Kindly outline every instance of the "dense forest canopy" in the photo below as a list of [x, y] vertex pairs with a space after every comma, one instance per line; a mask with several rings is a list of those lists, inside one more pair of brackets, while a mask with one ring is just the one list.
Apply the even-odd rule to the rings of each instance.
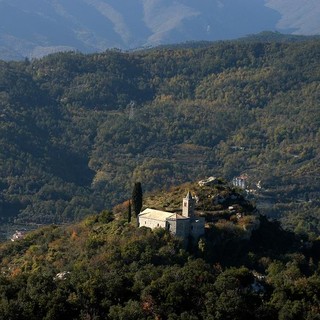
[[285, 225], [316, 236], [320, 230], [318, 202], [319, 197], [320, 57], [320, 41], [316, 39], [294, 42], [251, 40], [244, 41], [193, 44], [182, 46], [158, 48], [135, 52], [107, 51], [103, 53], [86, 55], [74, 52], [53, 54], [38, 60], [19, 62], [0, 62], [0, 196], [0, 214], [2, 221], [19, 221], [45, 223], [71, 221], [112, 206], [121, 200], [129, 198], [134, 182], [140, 181], [145, 191], [166, 188], [172, 185], [213, 175], [230, 179], [243, 173], [248, 175], [252, 188], [261, 180], [261, 189], [257, 190], [256, 198], [264, 204], [264, 212], [274, 217], [281, 217]]

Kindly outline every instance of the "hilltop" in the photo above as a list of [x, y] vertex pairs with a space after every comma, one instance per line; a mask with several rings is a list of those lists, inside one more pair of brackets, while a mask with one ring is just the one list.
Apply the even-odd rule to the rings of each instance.
[[[203, 238], [186, 252], [181, 242], [163, 229], [138, 228], [125, 220], [126, 209], [121, 210], [116, 213], [105, 211], [97, 215], [91, 216], [76, 224], [65, 226], [49, 226], [27, 234], [24, 239], [0, 245], [0, 291], [2, 298], [0, 304], [0, 319], [59, 319], [63, 318], [92, 319], [190, 319], [208, 319], [213, 316], [218, 319], [268, 319], [289, 314], [305, 318], [315, 316], [317, 303], [313, 298], [320, 289], [320, 284], [317, 277], [319, 256], [317, 252], [318, 242], [304, 242], [298, 237], [281, 229], [278, 224], [256, 214], [260, 222], [249, 238], [243, 238], [229, 225], [238, 223], [230, 217], [226, 218], [230, 223], [213, 222]], [[187, 186], [182, 185], [165, 194], [172, 200]], [[159, 199], [154, 195], [146, 199], [146, 203], [161, 203], [164, 195], [160, 193]], [[201, 188], [205, 194], [215, 194], [216, 187], [205, 187]], [[229, 187], [223, 184], [219, 186], [220, 192], [229, 192]], [[242, 208], [243, 200], [233, 203]], [[211, 211], [215, 208], [213, 203], [207, 209]], [[198, 204], [203, 207], [203, 201], [199, 199]], [[188, 186], [197, 188], [196, 184]]]

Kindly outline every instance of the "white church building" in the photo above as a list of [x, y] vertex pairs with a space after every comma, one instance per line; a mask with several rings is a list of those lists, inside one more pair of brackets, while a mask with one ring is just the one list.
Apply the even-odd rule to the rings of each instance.
[[171, 233], [185, 241], [189, 239], [189, 235], [196, 240], [205, 233], [205, 220], [203, 217], [199, 217], [195, 215], [195, 199], [192, 197], [190, 191], [183, 199], [182, 210], [182, 214], [164, 211], [157, 210], [148, 208], [141, 212], [138, 216], [138, 227], [148, 227], [152, 229], [157, 228], [163, 228], [170, 231]]

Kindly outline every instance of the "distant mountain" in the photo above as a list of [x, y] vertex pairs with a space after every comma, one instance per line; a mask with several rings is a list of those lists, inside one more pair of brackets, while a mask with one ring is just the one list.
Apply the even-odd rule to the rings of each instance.
[[52, 52], [70, 50], [79, 50], [85, 52], [103, 51], [108, 48], [128, 49], [194, 40], [211, 40], [230, 39], [267, 30], [306, 35], [320, 34], [320, 22], [318, 18], [320, 11], [320, 3], [315, 0], [304, 1], [298, 0], [205, 0], [201, 1], [181, 0], [176, 1], [170, 0], [80, 0], [76, 1], [58, 0], [0, 0], [0, 59], [22, 59], [26, 57], [39, 57]]

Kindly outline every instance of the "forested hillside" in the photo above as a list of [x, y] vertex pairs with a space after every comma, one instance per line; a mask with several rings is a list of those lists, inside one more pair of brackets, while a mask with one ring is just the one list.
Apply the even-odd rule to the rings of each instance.
[[[127, 206], [114, 213], [105, 211], [98, 215], [88, 217], [80, 223], [59, 227], [51, 225], [26, 235], [24, 239], [0, 244], [0, 319], [24, 320], [53, 319], [179, 319], [183, 320], [236, 319], [318, 319], [320, 285], [319, 278], [319, 240], [308, 241], [280, 228], [279, 224], [256, 214], [257, 227], [248, 233], [246, 215], [239, 219], [226, 214], [215, 223], [207, 223], [205, 235], [197, 242], [192, 242], [187, 251], [180, 241], [162, 228], [151, 229], [143, 227], [137, 228], [133, 218], [131, 223], [127, 222]], [[182, 195], [186, 186], [196, 190], [199, 197], [198, 206], [203, 207], [209, 197], [201, 197], [208, 192], [228, 192], [228, 187], [220, 184], [210, 188], [206, 187], [200, 188], [194, 185], [183, 185], [168, 192], [145, 199], [149, 203], [161, 203], [164, 196], [170, 202]], [[207, 209], [214, 210], [212, 204]], [[234, 206], [241, 204], [235, 201]]]
[[162, 48], [128, 53], [112, 50], [98, 54], [85, 55], [75, 52], [54, 54], [39, 60], [19, 62], [0, 62], [0, 102], [1, 106], [0, 131], [1, 164], [0, 187], [0, 212], [2, 220], [13, 219], [45, 223], [70, 221], [101, 210], [129, 197], [134, 181], [141, 181], [144, 191], [167, 188], [172, 185], [213, 175], [230, 179], [242, 173], [248, 174], [252, 189], [261, 179], [261, 189], [256, 191], [256, 197], [265, 203], [265, 212], [273, 216], [282, 217], [287, 226], [316, 235], [320, 229], [318, 217], [319, 182], [320, 66], [320, 40], [311, 40], [294, 43], [252, 41], [211, 43], [173, 48]]

